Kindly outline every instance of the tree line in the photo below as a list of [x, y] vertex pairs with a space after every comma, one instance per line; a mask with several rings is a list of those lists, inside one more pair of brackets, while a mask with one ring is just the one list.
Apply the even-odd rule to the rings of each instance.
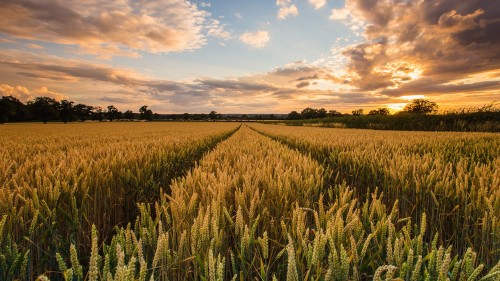
[[128, 110], [124, 112], [120, 111], [115, 106], [110, 105], [105, 108], [98, 106], [92, 106], [67, 100], [58, 101], [49, 97], [37, 97], [29, 101], [25, 104], [18, 99], [12, 96], [3, 96], [0, 100], [0, 123], [11, 122], [36, 121], [41, 121], [45, 123], [52, 121], [58, 120], [65, 123], [70, 122], [79, 121], [83, 122], [87, 120], [102, 121], [107, 120], [111, 121], [120, 120], [131, 120], [138, 119], [152, 121], [155, 115], [150, 108], [146, 105], [140, 107], [138, 113]]
[[[380, 108], [369, 111], [368, 114], [364, 114], [362, 109], [353, 110], [351, 114], [343, 114], [333, 110], [328, 111], [321, 109], [306, 108], [301, 112], [291, 112], [288, 116], [287, 120], [279, 121], [285, 125], [300, 126], [315, 126], [341, 128], [374, 129], [383, 130], [426, 131], [467, 131], [490, 132], [500, 132], [500, 108], [498, 102], [493, 102], [480, 107], [474, 107], [442, 111], [438, 114], [428, 114], [431, 113], [437, 113], [437, 104], [423, 99], [419, 99], [409, 102], [403, 110], [395, 114], [390, 114], [386, 108]], [[266, 121], [266, 123], [279, 123], [276, 121]]]
[[[364, 115], [364, 109], [357, 109], [352, 111], [351, 114], [346, 113], [346, 114], [340, 112], [336, 110], [331, 110], [327, 111], [325, 108], [316, 109], [308, 107], [304, 109], [300, 112], [294, 111], [290, 112], [287, 117], [288, 120], [315, 119], [349, 116], [359, 116]], [[423, 99], [416, 99], [409, 102], [401, 112], [401, 113], [424, 114], [432, 113], [436, 112], [438, 107], [436, 103], [434, 102]], [[390, 112], [388, 108], [379, 108], [368, 111], [368, 115], [390, 115]]]

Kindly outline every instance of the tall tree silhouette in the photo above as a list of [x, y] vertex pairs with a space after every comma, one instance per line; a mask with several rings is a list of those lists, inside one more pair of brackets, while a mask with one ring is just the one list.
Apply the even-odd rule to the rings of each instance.
[[140, 117], [141, 120], [146, 120], [151, 121], [153, 118], [153, 114], [152, 110], [148, 109], [148, 107], [146, 104], [139, 109]]
[[17, 107], [15, 103], [14, 104], [13, 99], [18, 100], [11, 96], [3, 96], [0, 100], [0, 124], [2, 124], [10, 120], [12, 116], [15, 116], [17, 112]]
[[28, 105], [35, 119], [42, 121], [46, 124], [49, 121], [54, 119], [58, 117], [58, 107], [59, 103], [55, 99], [47, 97], [38, 97], [33, 100], [28, 102]]
[[438, 107], [436, 103], [425, 99], [415, 99], [410, 102], [410, 103], [406, 105], [403, 111], [405, 112], [417, 114], [425, 114], [432, 113], [436, 112]]
[[83, 104], [77, 104], [74, 106], [74, 110], [76, 118], [82, 122], [86, 120], [91, 118], [91, 115], [94, 108], [91, 106], [90, 106]]
[[108, 109], [106, 113], [107, 119], [112, 122], [114, 120], [118, 118], [119, 118], [120, 113], [118, 109], [112, 105], [111, 105], [106, 108]]
[[72, 101], [66, 100], [62, 100], [58, 105], [58, 107], [59, 115], [61, 119], [65, 124], [70, 121], [74, 121], [75, 119], [75, 115], [74, 102]]

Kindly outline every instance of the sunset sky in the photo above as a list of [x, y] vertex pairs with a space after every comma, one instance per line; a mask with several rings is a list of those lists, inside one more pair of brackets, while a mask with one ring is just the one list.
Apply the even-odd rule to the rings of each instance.
[[345, 113], [358, 108], [368, 110], [380, 107], [399, 109], [413, 98], [421, 97], [437, 102], [441, 109], [480, 106], [500, 99], [500, 0], [441, 0], [429, 1], [407, 0], [280, 0], [274, 1], [227, 0], [199, 1], [165, 0], [2, 0], [0, 4], [0, 95], [12, 95], [24, 102], [37, 96], [47, 96], [100, 106], [114, 105], [122, 111], [129, 109], [136, 111], [142, 105], [148, 105], [156, 113], [207, 113], [213, 110], [223, 113], [285, 113], [307, 107], [335, 109]]

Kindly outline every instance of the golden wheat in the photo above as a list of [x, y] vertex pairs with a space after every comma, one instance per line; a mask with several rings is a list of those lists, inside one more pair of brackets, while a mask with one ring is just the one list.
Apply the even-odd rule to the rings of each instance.
[[[48, 271], [47, 264], [55, 263], [53, 256], [72, 243], [80, 251], [91, 252], [91, 224], [97, 225], [102, 238], [110, 238], [114, 227], [134, 219], [136, 202], [153, 202], [157, 198], [161, 187], [168, 187], [169, 181], [187, 169], [210, 148], [236, 128], [237, 124], [221, 123], [217, 124], [167, 123], [81, 123], [83, 124], [41, 126], [34, 124], [16, 124], [0, 127], [0, 217], [5, 218], [2, 227], [3, 240], [0, 244], [5, 262], [0, 264], [0, 278], [9, 279], [16, 275], [13, 266], [26, 249], [30, 249], [27, 275]], [[72, 271], [78, 275], [80, 271]]]
[[[124, 209], [136, 217], [120, 224], [111, 231], [89, 220], [89, 241], [80, 247], [73, 242], [76, 237], [68, 237], [66, 249], [58, 248], [55, 261], [59, 267], [52, 272], [36, 271], [28, 264], [35, 247], [16, 246], [7, 238], [0, 239], [5, 266], [12, 269], [12, 278], [45, 280], [49, 278], [71, 280], [349, 280], [498, 280], [500, 273], [498, 230], [499, 205], [498, 196], [498, 136], [490, 134], [469, 135], [418, 133], [409, 136], [402, 133], [310, 128], [295, 128], [253, 124], [253, 128], [279, 141], [273, 140], [244, 126], [225, 141], [218, 142], [236, 128], [236, 123], [215, 125], [197, 124], [156, 133], [159, 127], [145, 129], [139, 135], [152, 135], [152, 139], [134, 139], [115, 147], [109, 154], [118, 168], [111, 169], [127, 179], [111, 176], [108, 180], [114, 194], [92, 193], [103, 202], [85, 199], [73, 195], [63, 209], [67, 214], [60, 222], [78, 227], [91, 205], [96, 204], [102, 216], [109, 206], [107, 202], [128, 202]], [[10, 229], [24, 233], [33, 238], [45, 238], [38, 231], [51, 214], [46, 190], [22, 194], [32, 213], [27, 214], [25, 230], [17, 230], [10, 213], [6, 213], [0, 222], [0, 234], [8, 238]], [[168, 183], [157, 179], [170, 180], [161, 171], [172, 175], [179, 161], [195, 161], [185, 150], [211, 147], [216, 143], [215, 148], [186, 173]], [[36, 183], [51, 182], [58, 165], [40, 160], [26, 180]], [[73, 182], [67, 178], [77, 171], [86, 175], [95, 168], [62, 173], [60, 190], [82, 189], [83, 180]], [[138, 190], [146, 195], [123, 201], [127, 194], [118, 192], [124, 188]], [[20, 191], [11, 186], [2, 193], [8, 198], [17, 199]], [[51, 147], [47, 157], [60, 154], [62, 147]], [[45, 271], [51, 264], [38, 258], [37, 265]], [[135, 157], [148, 161], [153, 167], [138, 164]], [[28, 207], [7, 201], [5, 205], [23, 209]], [[148, 177], [154, 177], [160, 183], [151, 188]], [[449, 218], [465, 220], [455, 224], [444, 224]], [[111, 141], [126, 135], [123, 131], [106, 140]], [[4, 178], [8, 180], [19, 176], [7, 173]], [[23, 259], [28, 261], [27, 268], [22, 272]], [[91, 181], [83, 188], [90, 189], [96, 181]], [[451, 204], [466, 204], [450, 210]], [[81, 144], [72, 149], [86, 151]], [[49, 171], [50, 178], [44, 179], [43, 173]], [[166, 153], [171, 157], [160, 164]], [[465, 234], [459, 231], [467, 223]], [[484, 245], [476, 241], [484, 238]]]
[[428, 228], [427, 237], [432, 238], [431, 233], [438, 233], [440, 242], [452, 245], [455, 250], [464, 253], [468, 247], [473, 247], [478, 253], [482, 260], [491, 265], [500, 260], [500, 135], [490, 133], [452, 133], [383, 131], [297, 127], [273, 126], [253, 123], [253, 128], [290, 146], [310, 155], [328, 167], [333, 176], [329, 179], [331, 184], [339, 183], [344, 180], [356, 190], [357, 196], [363, 197], [377, 188], [384, 192], [385, 203], [392, 204], [398, 200], [399, 217], [419, 218], [424, 212], [431, 223]]

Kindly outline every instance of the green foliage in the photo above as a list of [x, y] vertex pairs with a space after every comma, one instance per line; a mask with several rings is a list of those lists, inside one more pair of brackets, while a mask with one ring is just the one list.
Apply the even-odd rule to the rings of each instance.
[[377, 108], [379, 109], [369, 110], [371, 111], [367, 114], [370, 115], [390, 115], [390, 113], [388, 109], [386, 108]]
[[363, 109], [356, 109], [358, 110], [353, 110], [352, 113], [353, 116], [359, 116], [363, 115], [363, 111], [364, 113]]
[[148, 106], [144, 105], [139, 109], [140, 117], [141, 120], [145, 120], [149, 121], [153, 120], [153, 114], [152, 110], [148, 109]]
[[58, 112], [57, 108], [59, 107], [59, 103], [55, 99], [47, 97], [37, 97], [32, 101], [28, 102], [28, 106], [35, 118], [45, 123], [58, 117]]
[[415, 99], [408, 103], [403, 110], [403, 112], [405, 112], [415, 114], [425, 114], [437, 112], [437, 108], [438, 108], [437, 104], [428, 100], [422, 99]]
[[0, 100], [0, 123], [3, 123], [7, 121], [16, 115], [17, 111], [17, 107], [16, 103], [20, 102], [15, 98], [11, 96], [3, 96]]
[[[381, 115], [381, 114], [357, 116], [339, 116], [320, 119], [300, 120], [286, 120], [278, 122], [290, 126], [317, 126], [322, 127], [368, 129], [385, 130], [424, 131], [468, 131], [491, 132], [500, 132], [500, 111], [486, 111], [482, 112], [476, 111], [477, 112], [461, 113], [433, 114], [432, 115], [422, 114], [399, 113], [394, 115]], [[274, 124], [279, 123], [276, 121], [268, 121], [264, 123]]]

